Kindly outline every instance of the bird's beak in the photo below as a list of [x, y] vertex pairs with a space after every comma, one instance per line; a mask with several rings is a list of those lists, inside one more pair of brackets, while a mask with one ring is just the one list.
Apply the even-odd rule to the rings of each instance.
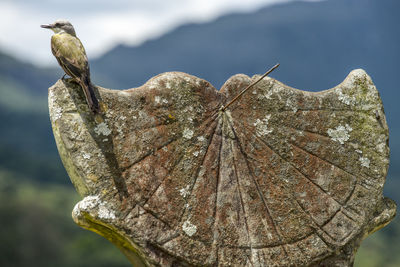
[[45, 24], [40, 26], [41, 28], [52, 29], [54, 26], [51, 24]]

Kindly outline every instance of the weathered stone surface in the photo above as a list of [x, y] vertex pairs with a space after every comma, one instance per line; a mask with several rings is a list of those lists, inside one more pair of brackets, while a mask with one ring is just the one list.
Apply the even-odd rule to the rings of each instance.
[[134, 265], [179, 266], [199, 265], [226, 266], [263, 266], [316, 265], [339, 266], [351, 265], [355, 252], [363, 238], [391, 221], [395, 214], [395, 203], [381, 195], [389, 163], [388, 130], [380, 97], [369, 76], [362, 70], [355, 70], [339, 85], [332, 89], [316, 93], [306, 92], [291, 88], [271, 78], [264, 79], [222, 113], [219, 109], [254, 79], [243, 75], [235, 75], [228, 80], [220, 91], [202, 79], [182, 73], [167, 73], [156, 76], [141, 87], [123, 91], [111, 90], [97, 87], [103, 113], [94, 117], [89, 110], [79, 87], [70, 81], [59, 81], [49, 89], [50, 116], [57, 145], [64, 164], [77, 190], [84, 199], [73, 209], [73, 217], [77, 224], [102, 235], [121, 248]]

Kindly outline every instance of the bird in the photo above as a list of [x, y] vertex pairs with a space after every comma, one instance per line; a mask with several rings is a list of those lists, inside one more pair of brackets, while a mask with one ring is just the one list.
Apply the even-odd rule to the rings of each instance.
[[51, 49], [53, 54], [61, 67], [67, 75], [68, 75], [81, 86], [86, 98], [86, 101], [90, 109], [94, 113], [99, 113], [100, 111], [99, 103], [94, 92], [90, 77], [90, 71], [89, 64], [85, 49], [77, 35], [73, 26], [68, 20], [62, 19], [58, 19], [54, 23], [41, 25], [42, 28], [53, 30], [54, 33], [51, 38]]

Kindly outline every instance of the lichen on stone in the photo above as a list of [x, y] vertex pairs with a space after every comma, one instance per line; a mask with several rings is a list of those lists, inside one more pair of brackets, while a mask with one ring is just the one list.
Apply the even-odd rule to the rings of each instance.
[[54, 110], [54, 111], [51, 116], [51, 120], [54, 122], [61, 118], [62, 114], [63, 111], [61, 107], [56, 107]]
[[181, 196], [185, 198], [188, 196], [189, 196], [190, 192], [190, 185], [186, 186], [186, 187], [179, 190]]
[[331, 137], [333, 141], [340, 142], [338, 143], [343, 144], [350, 139], [350, 132], [354, 129], [347, 124], [344, 126], [340, 125], [338, 126], [334, 129], [328, 129], [327, 134]]
[[186, 139], [190, 139], [192, 138], [194, 133], [193, 130], [189, 129], [190, 128], [186, 128], [183, 130], [183, 134], [182, 136]]
[[260, 137], [260, 136], [264, 136], [271, 133], [273, 130], [269, 128], [268, 124], [271, 117], [271, 114], [267, 114], [263, 119], [256, 119], [256, 120], [253, 124], [256, 128], [256, 135]]
[[188, 220], [184, 222], [182, 226], [182, 230], [189, 236], [191, 237], [192, 236], [197, 232], [197, 226], [193, 224]]
[[341, 88], [339, 88], [338, 90], [337, 88], [338, 99], [342, 102], [347, 105], [354, 105], [356, 102], [356, 100], [354, 96], [350, 96], [346, 94], [343, 93]]
[[297, 107], [298, 105], [292, 101], [295, 101], [291, 98], [288, 98], [286, 102], [286, 106], [290, 108], [293, 112], [294, 113], [296, 113], [298, 109]]
[[100, 219], [111, 220], [115, 219], [116, 217], [114, 212], [107, 207], [104, 203], [100, 203], [99, 206], [98, 212], [98, 216]]
[[82, 212], [85, 212], [94, 216], [100, 219], [107, 220], [112, 220], [116, 218], [114, 211], [109, 208], [107, 203], [102, 201], [101, 200], [99, 196], [95, 195], [93, 196], [88, 196], [76, 204], [73, 210], [73, 213], [75, 217], [80, 217]]
[[107, 124], [105, 122], [101, 122], [101, 123], [97, 125], [94, 129], [95, 133], [99, 135], [102, 135], [107, 136], [111, 134], [111, 130], [109, 129]]
[[99, 200], [100, 200], [98, 196], [88, 196], [76, 204], [73, 210], [73, 213], [77, 215], [78, 215], [82, 212], [80, 211], [85, 211], [89, 212], [99, 204]]
[[364, 157], [360, 157], [359, 160], [361, 164], [361, 166], [368, 168], [369, 168], [370, 164], [370, 160], [368, 158]]

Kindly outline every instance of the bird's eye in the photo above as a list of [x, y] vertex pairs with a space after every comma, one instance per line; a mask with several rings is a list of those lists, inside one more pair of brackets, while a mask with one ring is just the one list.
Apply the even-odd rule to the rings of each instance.
[[59, 23], [55, 23], [56, 28], [57, 27], [60, 27], [62, 25]]

